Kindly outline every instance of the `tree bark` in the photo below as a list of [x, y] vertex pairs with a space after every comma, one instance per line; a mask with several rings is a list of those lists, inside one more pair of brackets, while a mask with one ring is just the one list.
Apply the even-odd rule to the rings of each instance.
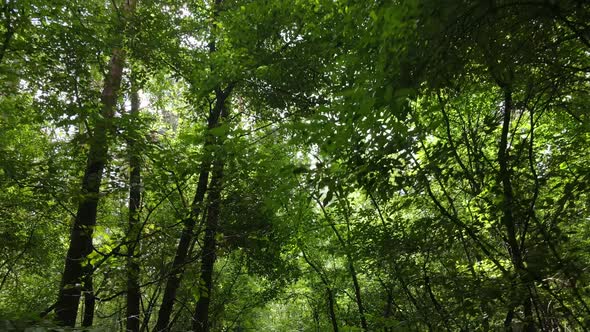
[[[101, 97], [102, 108], [91, 138], [87, 162], [82, 183], [82, 197], [79, 202], [75, 219], [71, 231], [69, 247], [66, 258], [57, 302], [55, 308], [57, 323], [63, 326], [75, 326], [81, 292], [81, 285], [88, 276], [84, 276], [86, 270], [83, 266], [87, 257], [93, 250], [92, 241], [93, 232], [96, 222], [97, 208], [102, 175], [107, 160], [108, 150], [107, 135], [111, 128], [111, 121], [114, 114], [123, 71], [125, 52], [122, 48], [115, 48], [112, 52], [108, 73], [104, 81], [104, 85]], [[136, 4], [136, 0], [126, 0], [124, 7], [124, 16], [132, 15]]]
[[[188, 219], [184, 221], [184, 226], [173, 263], [171, 274], [167, 281], [166, 286], [158, 316], [155, 331], [168, 331], [170, 328], [170, 319], [178, 287], [179, 288], [184, 270], [185, 261], [194, 238], [193, 233], [197, 218], [199, 217], [205, 194], [208, 189], [209, 174], [212, 166], [212, 157], [210, 151], [211, 146], [215, 145], [215, 136], [211, 134], [210, 130], [218, 126], [220, 118], [224, 117], [224, 107], [225, 99], [224, 92], [220, 89], [216, 89], [216, 102], [214, 107], [210, 110], [208, 120], [208, 131], [204, 146], [203, 148], [206, 154], [202, 162], [196, 191], [194, 199], [191, 205], [191, 213]], [[213, 11], [213, 17], [217, 16], [218, 7], [222, 0], [215, 0]], [[209, 52], [212, 53], [216, 51], [214, 38], [209, 45]], [[228, 88], [228, 94], [231, 89], [232, 88]]]
[[[184, 227], [178, 244], [176, 253], [166, 285], [155, 328], [155, 331], [167, 331], [169, 328], [171, 315], [176, 295], [177, 290], [180, 285], [184, 268], [190, 247], [193, 240], [193, 233], [196, 222], [200, 214], [202, 205], [208, 184], [211, 165], [211, 157], [209, 151], [214, 142], [214, 136], [208, 132], [203, 148], [206, 154], [202, 162], [196, 192], [191, 207], [191, 214], [184, 222]], [[208, 131], [218, 126], [220, 116], [223, 109], [217, 104], [210, 112], [208, 120]]]
[[[138, 259], [140, 244], [141, 225], [139, 221], [139, 214], [141, 199], [141, 162], [140, 155], [134, 133], [130, 132], [130, 136], [127, 142], [129, 154], [130, 179], [129, 192], [129, 212], [128, 223], [127, 246], [127, 288], [126, 331], [138, 332], [140, 327], [140, 305], [141, 301], [140, 284], [140, 268]], [[131, 94], [131, 109], [130, 114], [133, 120], [137, 120], [139, 113], [139, 98], [136, 83], [132, 79]]]
[[92, 274], [92, 265], [88, 264], [85, 268], [84, 293], [84, 308], [82, 326], [84, 327], [88, 327], [92, 326], [94, 317], [94, 312], [96, 300], [94, 293], [93, 281]]
[[337, 323], [337, 321], [335, 311], [335, 301], [333, 291], [331, 288], [327, 287], [326, 289], [328, 301], [328, 306], [330, 319], [332, 326], [334, 332], [338, 332], [339, 330]]
[[[199, 297], [197, 302], [193, 319], [193, 331], [204, 332], [209, 331], [209, 324], [208, 319], [210, 299], [212, 294], [212, 278], [213, 270], [216, 259], [216, 238], [219, 220], [221, 201], [221, 194], [223, 178], [224, 158], [221, 151], [223, 144], [224, 138], [221, 136], [216, 138], [216, 151], [215, 160], [213, 164], [212, 175], [208, 197], [208, 206], [203, 247], [201, 257], [201, 266], [200, 277], [202, 284], [199, 289]], [[222, 120], [226, 120], [228, 113], [225, 103], [232, 89], [228, 87], [225, 92], [217, 87], [215, 91], [216, 97], [216, 105], [220, 110]]]
[[352, 258], [349, 253], [347, 257], [349, 261], [349, 269], [353, 283], [353, 285], [355, 292], [355, 298], [359, 312], [361, 322], [361, 326], [364, 331], [368, 331], [368, 324], [366, 319], [364, 307], [361, 294], [361, 289], [358, 280], [356, 271], [353, 262]]
[[216, 236], [218, 227], [220, 208], [221, 190], [224, 164], [223, 160], [216, 160], [213, 167], [210, 191], [208, 197], [209, 202], [204, 239], [204, 244], [201, 257], [201, 264], [199, 292], [199, 297], [196, 306], [193, 321], [193, 330], [199, 332], [205, 332], [209, 331], [209, 323], [208, 318], [210, 301], [213, 287], [212, 280], [213, 270], [216, 259]]

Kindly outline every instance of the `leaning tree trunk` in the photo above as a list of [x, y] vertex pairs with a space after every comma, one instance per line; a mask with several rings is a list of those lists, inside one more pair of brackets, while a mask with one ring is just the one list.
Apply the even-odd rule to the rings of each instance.
[[[84, 283], [86, 290], [91, 283], [90, 278], [91, 269], [84, 267], [86, 258], [93, 251], [92, 236], [96, 221], [97, 209], [101, 180], [108, 153], [107, 135], [111, 128], [111, 121], [114, 114], [123, 71], [125, 52], [122, 47], [113, 49], [108, 71], [101, 96], [102, 107], [90, 140], [90, 147], [82, 184], [82, 196], [79, 202], [75, 219], [71, 231], [69, 248], [67, 254], [58, 297], [55, 307], [57, 323], [63, 326], [75, 326], [82, 287]], [[123, 7], [124, 17], [127, 17], [134, 12], [136, 0], [127, 0]]]
[[219, 160], [214, 163], [211, 183], [208, 198], [209, 202], [204, 239], [204, 244], [201, 256], [201, 263], [200, 280], [202, 284], [199, 288], [199, 297], [196, 306], [193, 322], [193, 331], [204, 332], [209, 330], [208, 314], [213, 285], [212, 284], [212, 277], [214, 265], [216, 258], [216, 241], [215, 237], [217, 233], [219, 217], [222, 179], [224, 166], [223, 161]]
[[[216, 258], [216, 238], [218, 226], [221, 203], [221, 196], [224, 162], [224, 157], [221, 150], [223, 145], [223, 137], [216, 137], [216, 153], [213, 164], [212, 175], [208, 197], [208, 208], [207, 212], [203, 247], [201, 255], [201, 265], [200, 278], [203, 286], [199, 288], [199, 297], [197, 302], [193, 319], [193, 331], [204, 332], [209, 331], [209, 324], [208, 320], [210, 299], [212, 294], [212, 277], [214, 265]], [[218, 87], [215, 92], [216, 96], [216, 104], [221, 110], [221, 117], [222, 121], [227, 119], [227, 109], [225, 103], [233, 88], [229, 87], [224, 91]]]
[[221, 104], [218, 101], [215, 106], [211, 111], [208, 118], [208, 131], [203, 149], [206, 153], [201, 163], [201, 167], [195, 195], [191, 207], [191, 212], [188, 218], [184, 221], [184, 225], [169, 276], [167, 280], [161, 305], [158, 314], [158, 319], [155, 327], [155, 331], [167, 331], [170, 326], [170, 319], [177, 291], [180, 285], [191, 243], [193, 240], [193, 233], [196, 221], [199, 217], [202, 205], [207, 188], [211, 166], [211, 157], [209, 153], [211, 147], [214, 143], [215, 136], [209, 131], [218, 126], [222, 110]]
[[337, 332], [339, 331], [335, 309], [335, 303], [334, 292], [328, 280], [322, 272], [308, 257], [305, 252], [303, 248], [301, 248], [302, 255], [306, 263], [317, 273], [325, 287], [326, 291], [327, 303], [328, 312], [332, 326], [333, 332]]
[[[368, 323], [366, 317], [363, 300], [362, 301], [361, 288], [358, 279], [358, 274], [356, 271], [353, 258], [349, 247], [344, 239], [336, 227], [334, 222], [330, 217], [325, 208], [325, 205], [316, 197], [314, 198], [320, 207], [324, 216], [329, 223], [331, 228], [336, 236], [342, 248], [345, 252], [347, 260], [347, 264], [348, 268], [353, 284], [355, 295], [355, 299], [357, 306], [359, 314], [361, 326], [363, 331], [368, 331]], [[349, 224], [348, 216], [345, 215], [346, 222]]]
[[[211, 133], [211, 129], [218, 127], [220, 122], [220, 118], [224, 118], [224, 105], [226, 97], [231, 91], [231, 87], [228, 87], [227, 92], [216, 88], [216, 103], [209, 113], [208, 120], [208, 131], [203, 148], [205, 155], [201, 165], [200, 173], [195, 195], [191, 207], [191, 212], [188, 218], [183, 221], [184, 227], [178, 244], [176, 253], [166, 285], [155, 328], [155, 331], [168, 331], [170, 328], [170, 319], [176, 297], [176, 294], [181, 282], [187, 257], [194, 237], [193, 233], [196, 222], [200, 214], [205, 195], [208, 189], [208, 182], [212, 164], [212, 156], [210, 152], [211, 148], [216, 142], [216, 137]], [[215, 0], [214, 9], [214, 18], [216, 15], [218, 6], [222, 0]], [[213, 40], [209, 45], [210, 53], [215, 52], [215, 43]]]
[[[129, 194], [129, 209], [127, 243], [127, 288], [126, 331], [138, 332], [140, 327], [140, 303], [141, 299], [140, 286], [140, 268], [138, 260], [141, 230], [141, 225], [139, 221], [139, 215], [141, 195], [141, 161], [135, 133], [130, 131], [130, 136], [127, 141], [129, 156], [130, 177]], [[133, 120], [138, 120], [139, 110], [139, 98], [136, 83], [132, 79], [131, 86], [131, 109], [130, 114]]]

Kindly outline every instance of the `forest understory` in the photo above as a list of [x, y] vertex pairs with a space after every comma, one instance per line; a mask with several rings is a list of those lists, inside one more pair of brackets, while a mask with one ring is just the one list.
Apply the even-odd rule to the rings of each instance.
[[208, 331], [589, 331], [590, 317], [590, 2], [583, 0], [91, 0], [1, 0], [0, 13], [0, 331], [128, 331], [133, 332]]

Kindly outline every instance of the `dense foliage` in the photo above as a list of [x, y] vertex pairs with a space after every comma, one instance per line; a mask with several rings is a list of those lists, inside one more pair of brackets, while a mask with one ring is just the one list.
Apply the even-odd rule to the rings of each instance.
[[587, 331], [590, 327], [590, 115], [590, 3], [582, 0], [400, 1], [356, 0], [2, 0], [0, 14], [0, 330], [192, 331]]

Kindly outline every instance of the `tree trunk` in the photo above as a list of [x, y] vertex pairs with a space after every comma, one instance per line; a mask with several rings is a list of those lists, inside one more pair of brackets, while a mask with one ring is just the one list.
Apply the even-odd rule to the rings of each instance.
[[71, 233], [69, 249], [68, 250], [57, 303], [55, 310], [57, 315], [57, 319], [60, 325], [71, 326], [75, 325], [81, 291], [81, 285], [83, 277], [83, 264], [85, 259], [92, 251], [92, 236], [93, 228], [96, 222], [96, 214], [99, 188], [106, 157], [106, 134], [100, 131], [106, 130], [105, 125], [97, 125], [91, 146], [82, 186], [83, 196], [81, 200]]
[[209, 202], [201, 261], [201, 267], [200, 276], [201, 284], [199, 287], [199, 297], [196, 306], [193, 322], [193, 330], [199, 332], [205, 332], [209, 331], [209, 324], [208, 320], [209, 306], [213, 288], [212, 281], [213, 270], [216, 259], [216, 236], [218, 227], [220, 208], [221, 190], [224, 164], [222, 160], [216, 160], [214, 164], [212, 175], [211, 186], [208, 198]]
[[[214, 136], [208, 132], [203, 148], [206, 154], [202, 162], [196, 192], [191, 207], [191, 214], [184, 222], [184, 227], [178, 244], [176, 253], [166, 285], [160, 309], [158, 315], [158, 319], [155, 327], [155, 331], [165, 331], [169, 329], [170, 319], [176, 295], [177, 290], [180, 284], [190, 246], [193, 240], [193, 233], [196, 222], [200, 214], [201, 208], [207, 188], [211, 166], [211, 155], [207, 152], [214, 143]], [[217, 127], [222, 110], [222, 108], [216, 104], [215, 108], [211, 110], [208, 120], [208, 129], [210, 130]]]
[[[348, 269], [353, 283], [353, 287], [355, 292], [355, 298], [359, 313], [360, 318], [361, 326], [364, 331], [368, 331], [368, 325], [364, 311], [364, 307], [361, 294], [361, 290], [360, 285], [358, 281], [357, 273], [355, 268], [353, 259], [348, 246], [325, 209], [325, 207], [321, 201], [316, 197], [315, 199], [322, 211], [326, 219], [329, 223], [331, 228], [337, 237], [338, 241], [342, 247], [346, 254], [347, 261], [348, 265]], [[348, 225], [348, 218], [346, 215], [347, 223]]]
[[[107, 135], [111, 128], [111, 121], [114, 114], [123, 71], [125, 52], [122, 48], [115, 48], [112, 52], [108, 73], [105, 79], [101, 99], [102, 107], [100, 116], [96, 123], [93, 134], [90, 140], [90, 147], [82, 184], [82, 197], [79, 202], [76, 215], [71, 232], [69, 248], [67, 254], [58, 297], [55, 309], [57, 322], [63, 326], [75, 326], [81, 292], [81, 283], [86, 279], [84, 266], [87, 256], [93, 251], [92, 240], [93, 230], [96, 224], [97, 207], [102, 176], [108, 153]], [[127, 0], [124, 7], [124, 13], [128, 15], [134, 12], [135, 0]]]
[[[507, 242], [510, 253], [512, 263], [515, 269], [517, 281], [515, 293], [516, 301], [523, 305], [524, 313], [524, 322], [523, 331], [527, 331], [531, 332], [536, 330], [533, 317], [531, 305], [531, 298], [528, 294], [530, 290], [531, 284], [528, 280], [521, 249], [517, 237], [516, 225], [513, 212], [514, 206], [514, 200], [509, 165], [509, 157], [508, 136], [513, 105], [512, 92], [509, 87], [503, 87], [504, 93], [504, 106], [503, 123], [499, 150], [498, 153], [498, 162], [500, 167], [499, 176], [502, 187], [503, 200], [502, 207], [502, 222], [507, 232]], [[510, 308], [505, 321], [505, 326], [510, 324], [514, 315], [513, 308]], [[526, 287], [528, 291], [522, 292], [521, 287]]]
[[317, 273], [326, 288], [328, 309], [328, 312], [333, 329], [334, 332], [338, 332], [338, 325], [335, 310], [335, 305], [334, 292], [330, 285], [329, 281], [324, 275], [320, 269], [310, 260], [303, 249], [301, 248], [302, 255], [307, 264]]
[[[130, 132], [130, 136], [127, 142], [128, 146], [130, 174], [128, 231], [127, 238], [127, 288], [126, 331], [138, 332], [140, 327], [140, 305], [141, 301], [140, 284], [140, 268], [138, 260], [141, 230], [141, 225], [139, 221], [139, 213], [141, 198], [141, 162], [140, 155], [134, 133]], [[137, 120], [139, 113], [139, 98], [136, 83], [132, 80], [131, 93], [131, 109], [130, 114], [133, 120]]]
[[[221, 151], [223, 144], [223, 137], [217, 137], [216, 142], [217, 151], [213, 165], [212, 176], [208, 198], [208, 208], [205, 229], [204, 242], [201, 257], [201, 270], [200, 277], [202, 284], [199, 289], [199, 297], [197, 302], [193, 319], [193, 331], [204, 332], [209, 331], [209, 324], [208, 319], [210, 299], [212, 292], [212, 277], [214, 265], [216, 258], [216, 236], [218, 227], [221, 201], [221, 194], [223, 178], [224, 158]], [[218, 88], [216, 90], [216, 107], [221, 108], [221, 116], [222, 120], [227, 120], [227, 109], [225, 103], [230, 93], [232, 88], [228, 87], [225, 92]]]
[[88, 327], [92, 326], [94, 317], [94, 312], [96, 300], [94, 293], [92, 271], [92, 265], [88, 264], [85, 268], [84, 293], [84, 308], [82, 326], [84, 327]]
[[[387, 297], [384, 311], [383, 316], [386, 320], [386, 321], [392, 316], [393, 306], [393, 302], [394, 300], [392, 291], [387, 288], [386, 289]], [[390, 328], [386, 326], [384, 329], [385, 332], [389, 332]]]
[[154, 308], [156, 305], [159, 295], [161, 292], [161, 285], [157, 285], [157, 287], [149, 298], [147, 307], [144, 311], [144, 315], [142, 323], [141, 322], [140, 332], [149, 331], [149, 325]]
[[335, 303], [333, 291], [330, 287], [327, 287], [326, 289], [328, 300], [328, 307], [330, 319], [332, 326], [334, 332], [338, 332], [339, 331], [335, 312]]
[[351, 256], [347, 255], [349, 262], [349, 269], [353, 283], [354, 291], [355, 289], [355, 298], [359, 312], [361, 322], [361, 326], [364, 331], [368, 331], [368, 325], [365, 314], [364, 307], [362, 300], [361, 293], [361, 289], [358, 280], [356, 271]]
[[[217, 98], [215, 106], [210, 110], [208, 120], [208, 131], [204, 146], [203, 148], [206, 154], [202, 162], [196, 191], [194, 199], [191, 205], [192, 209], [189, 218], [184, 221], [184, 227], [179, 242], [170, 275], [167, 281], [166, 286], [158, 316], [155, 331], [168, 331], [170, 327], [170, 319], [176, 295], [177, 289], [179, 288], [184, 270], [185, 261], [194, 238], [193, 233], [196, 221], [200, 214], [202, 205], [208, 184], [209, 175], [212, 163], [210, 148], [215, 142], [215, 136], [210, 133], [210, 130], [218, 126], [220, 117], [224, 117], [224, 107], [225, 97], [220, 98], [225, 93], [219, 89], [215, 89]], [[215, 0], [213, 11], [215, 17], [217, 14], [217, 9], [222, 0]], [[210, 53], [215, 52], [215, 41], [213, 40], [209, 45], [209, 49]], [[228, 88], [228, 94], [230, 89], [232, 88]]]

